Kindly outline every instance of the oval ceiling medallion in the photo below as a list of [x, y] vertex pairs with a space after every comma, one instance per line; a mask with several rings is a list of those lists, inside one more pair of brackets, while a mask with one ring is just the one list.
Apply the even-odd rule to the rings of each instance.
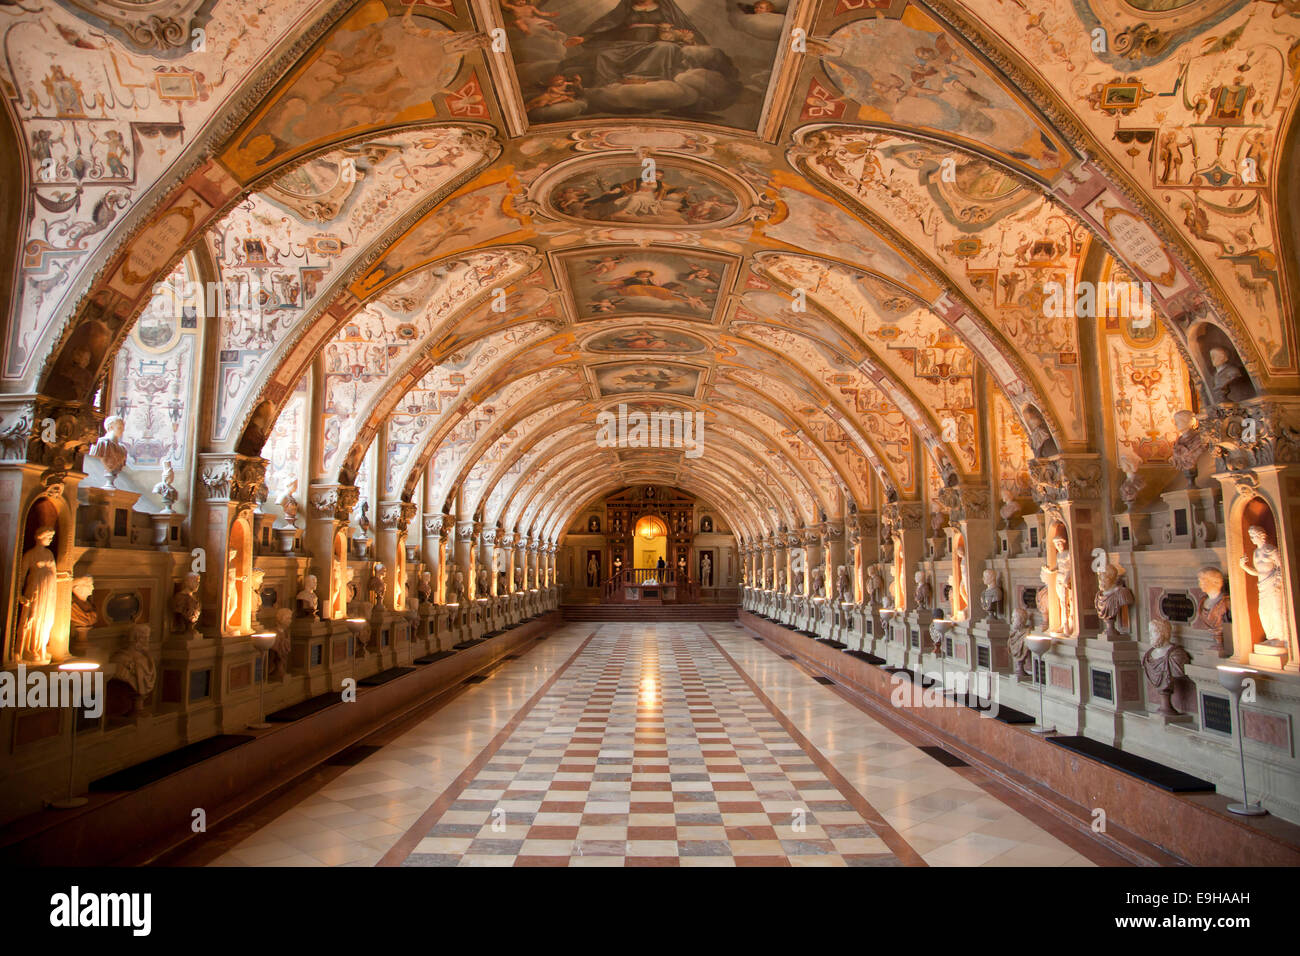
[[544, 196], [547, 210], [558, 217], [587, 223], [681, 227], [712, 227], [734, 223], [750, 207], [738, 189], [724, 181], [722, 177], [692, 164], [657, 157], [644, 159], [629, 156], [619, 159], [590, 161], [571, 167], [554, 178]]

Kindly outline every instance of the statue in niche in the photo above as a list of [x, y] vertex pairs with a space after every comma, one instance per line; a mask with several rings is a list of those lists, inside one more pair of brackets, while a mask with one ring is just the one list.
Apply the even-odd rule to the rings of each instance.
[[319, 598], [317, 591], [318, 578], [314, 573], [306, 573], [303, 578], [302, 587], [296, 597], [299, 613], [302, 616], [313, 619], [317, 617]]
[[701, 519], [700, 532], [703, 533], [713, 533], [713, 523], [711, 517], [705, 516]]
[[18, 574], [21, 590], [18, 598], [20, 606], [17, 647], [14, 656], [16, 661], [42, 664], [50, 662], [49, 645], [57, 610], [57, 583], [59, 575], [55, 557], [50, 548], [55, 535], [54, 527], [45, 526], [35, 533], [35, 543], [24, 553]]
[[598, 516], [593, 515], [589, 517], [588, 524], [588, 533], [596, 534], [600, 534], [600, 520]]
[[134, 712], [138, 714], [143, 710], [144, 702], [151, 696], [156, 685], [156, 665], [150, 652], [151, 630], [149, 624], [136, 624], [130, 629], [128, 643], [112, 655], [111, 661], [117, 667], [112, 678], [129, 686], [134, 694]]
[[1125, 477], [1119, 488], [1119, 492], [1125, 512], [1129, 512], [1132, 508], [1146, 483], [1144, 479], [1138, 474], [1138, 462], [1130, 456], [1125, 456], [1120, 463], [1120, 468]]
[[1212, 368], [1211, 391], [1216, 403], [1228, 402], [1234, 389], [1234, 385], [1245, 377], [1245, 373], [1241, 366], [1235, 363], [1226, 349], [1216, 347], [1210, 349], [1209, 355]]
[[98, 622], [98, 614], [90, 600], [94, 590], [94, 577], [86, 575], [75, 578], [72, 587], [72, 595], [70, 623], [73, 628], [88, 628], [96, 626]]
[[849, 573], [847, 567], [843, 565], [839, 565], [836, 570], [835, 599], [842, 603], [852, 603], [853, 596], [849, 579]]
[[1134, 601], [1133, 593], [1123, 582], [1124, 569], [1117, 565], [1108, 565], [1098, 573], [1098, 589], [1094, 604], [1099, 618], [1104, 624], [1103, 636], [1111, 641], [1124, 636], [1129, 610]]
[[284, 488], [277, 502], [283, 513], [282, 520], [285, 526], [296, 527], [299, 508], [299, 503], [296, 497], [299, 482], [296, 478], [291, 477], [286, 480]]
[[270, 659], [269, 676], [275, 679], [282, 680], [286, 679], [291, 653], [291, 641], [290, 630], [293, 616], [293, 612], [288, 608], [281, 608], [275, 610], [275, 641], [270, 651]]
[[1013, 493], [1009, 488], [1003, 487], [1000, 492], [1000, 496], [1002, 503], [999, 513], [1003, 520], [1002, 529], [1009, 528], [1011, 520], [1019, 515], [1021, 510], [1019, 502], [1017, 502]]
[[1258, 595], [1258, 614], [1264, 633], [1264, 638], [1259, 644], [1271, 647], [1285, 647], [1286, 622], [1285, 593], [1281, 557], [1278, 549], [1269, 539], [1267, 531], [1260, 525], [1252, 525], [1246, 534], [1256, 547], [1250, 560], [1243, 556], [1239, 559], [1240, 566], [1247, 574], [1257, 579]]
[[237, 629], [240, 625], [239, 602], [239, 578], [236, 564], [238, 557], [238, 551], [232, 550], [228, 554], [228, 562], [226, 578], [226, 591], [227, 623], [228, 627]]
[[1142, 658], [1142, 664], [1147, 680], [1160, 696], [1159, 714], [1178, 715], [1178, 711], [1172, 706], [1172, 697], [1176, 681], [1185, 677], [1186, 666], [1191, 660], [1191, 656], [1186, 649], [1172, 641], [1172, 626], [1166, 619], [1152, 619], [1147, 627], [1151, 645]]
[[1074, 582], [1068, 540], [1064, 535], [1058, 534], [1053, 540], [1056, 556], [1056, 569], [1047, 568], [1048, 572], [1054, 574], [1055, 593], [1057, 600], [1060, 619], [1058, 634], [1068, 636], [1073, 635], [1075, 626], [1073, 604]]
[[1190, 486], [1194, 487], [1197, 479], [1198, 461], [1205, 447], [1205, 437], [1193, 412], [1184, 409], [1175, 412], [1173, 419], [1178, 434], [1173, 443], [1171, 455], [1171, 462], [1174, 467], [1182, 471]]
[[376, 562], [373, 567], [368, 585], [368, 601], [376, 607], [382, 607], [387, 588], [387, 569], [382, 562]]
[[587, 567], [587, 588], [595, 587], [598, 583], [599, 570], [595, 555], [590, 555]]
[[949, 581], [952, 586], [951, 599], [954, 619], [961, 620], [966, 617], [970, 604], [969, 587], [967, 581], [967, 572], [966, 563], [967, 551], [964, 535], [957, 535], [954, 540], [953, 561], [953, 571]]
[[1212, 566], [1205, 566], [1198, 573], [1198, 585], [1204, 593], [1199, 602], [1198, 609], [1198, 619], [1211, 633], [1219, 657], [1226, 657], [1223, 638], [1225, 623], [1231, 621], [1230, 601], [1228, 595], [1226, 578], [1219, 568]]
[[125, 467], [127, 462], [127, 451], [122, 441], [126, 421], [120, 416], [114, 415], [104, 419], [104, 435], [97, 440], [88, 453], [89, 457], [100, 459], [106, 473], [106, 488], [115, 489], [116, 478]]
[[251, 573], [251, 590], [250, 594], [251, 608], [251, 620], [255, 629], [257, 628], [262, 602], [261, 590], [265, 575], [265, 571], [255, 567]]
[[919, 609], [924, 610], [930, 609], [933, 595], [932, 588], [923, 569], [918, 569], [914, 575], [915, 588], [914, 593], [914, 599]]
[[433, 583], [431, 570], [421, 565], [418, 576], [417, 592], [420, 606], [431, 604], [433, 593]]
[[1030, 664], [1031, 652], [1025, 640], [1032, 624], [1028, 610], [1023, 607], [1017, 607], [1012, 611], [1007, 647], [1012, 664], [1014, 675], [1031, 679]]
[[710, 555], [706, 553], [702, 558], [701, 567], [701, 584], [706, 587], [712, 587], [712, 560]]
[[981, 607], [986, 614], [992, 617], [996, 617], [1000, 614], [1003, 597], [1003, 593], [999, 580], [997, 571], [993, 569], [985, 569], [982, 576], [985, 587], [980, 596]]
[[810, 596], [820, 598], [825, 597], [825, 579], [824, 570], [820, 564], [812, 570]]
[[192, 633], [201, 614], [201, 603], [198, 597], [198, 591], [200, 584], [200, 575], [195, 572], [189, 572], [178, 587], [170, 602], [170, 608], [173, 616], [172, 633]]
[[170, 514], [173, 510], [173, 506], [179, 495], [174, 485], [175, 476], [173, 463], [170, 458], [164, 458], [161, 464], [162, 472], [161, 479], [152, 489], [153, 494], [157, 495], [163, 504], [163, 513]]

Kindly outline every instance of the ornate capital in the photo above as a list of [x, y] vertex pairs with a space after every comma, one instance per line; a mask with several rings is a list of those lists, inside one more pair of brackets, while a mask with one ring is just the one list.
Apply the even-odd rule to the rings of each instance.
[[1217, 406], [1202, 417], [1201, 428], [1214, 449], [1219, 471], [1236, 472], [1259, 466], [1300, 462], [1300, 410], [1294, 402], [1267, 399], [1245, 405], [1230, 404]]
[[384, 530], [392, 530], [401, 531], [406, 529], [415, 516], [417, 508], [414, 502], [406, 501], [384, 502], [380, 504], [379, 512], [380, 528]]
[[482, 545], [490, 547], [495, 543], [497, 532], [495, 528], [487, 527], [483, 527], [480, 532], [480, 538]]
[[457, 541], [470, 540], [474, 534], [476, 526], [473, 521], [456, 521], [455, 526]]
[[1048, 458], [1033, 458], [1029, 462], [1033, 498], [1040, 506], [1067, 501], [1099, 499], [1102, 473], [1101, 465], [1095, 456], [1073, 456], [1061, 455]]
[[344, 522], [350, 521], [350, 517], [359, 500], [360, 494], [359, 489], [352, 485], [328, 485], [324, 486], [313, 486], [308, 493], [308, 504], [312, 517]]
[[101, 430], [102, 416], [87, 406], [57, 402], [42, 396], [0, 405], [0, 460], [29, 462], [64, 471], [79, 470], [80, 458], [97, 439]]
[[206, 491], [207, 500], [211, 502], [222, 502], [252, 506], [258, 499], [259, 491], [264, 488], [267, 463], [266, 459], [236, 454], [224, 455], [200, 455], [201, 468], [200, 476]]

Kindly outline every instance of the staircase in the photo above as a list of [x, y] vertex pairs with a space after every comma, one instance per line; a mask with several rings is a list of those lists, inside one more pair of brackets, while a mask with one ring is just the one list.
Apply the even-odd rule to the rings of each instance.
[[644, 603], [638, 606], [612, 604], [590, 605], [566, 604], [561, 606], [562, 620], [566, 622], [630, 622], [735, 621], [739, 615], [737, 605], [717, 604], [652, 604]]

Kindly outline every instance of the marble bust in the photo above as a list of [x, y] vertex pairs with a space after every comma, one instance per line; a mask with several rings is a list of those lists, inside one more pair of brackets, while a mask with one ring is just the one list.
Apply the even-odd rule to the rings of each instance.
[[303, 585], [296, 597], [300, 614], [305, 617], [315, 618], [317, 614], [319, 599], [317, 591], [317, 575], [309, 573], [303, 576]]
[[1133, 592], [1123, 584], [1123, 569], [1116, 565], [1109, 565], [1098, 573], [1098, 591], [1095, 598], [1095, 608], [1099, 618], [1104, 624], [1104, 638], [1115, 640], [1123, 635], [1122, 626], [1126, 624], [1128, 611], [1134, 600]]
[[201, 613], [201, 603], [197, 595], [200, 583], [199, 573], [190, 572], [185, 577], [171, 600], [171, 609], [173, 617], [172, 629], [174, 633], [184, 633], [193, 631]]
[[1171, 464], [1182, 472], [1191, 486], [1195, 486], [1199, 459], [1205, 446], [1205, 438], [1199, 427], [1196, 417], [1190, 410], [1183, 409], [1175, 412], [1173, 420], [1178, 433], [1173, 443], [1171, 454]]
[[127, 450], [122, 441], [126, 421], [120, 416], [113, 415], [104, 420], [104, 434], [88, 452], [89, 456], [100, 460], [107, 475], [105, 488], [114, 489], [116, 478], [125, 467], [127, 462]]
[[72, 589], [71, 615], [70, 619], [72, 627], [93, 627], [97, 624], [98, 616], [97, 612], [90, 600], [94, 590], [94, 581], [93, 576], [78, 576], [74, 579]]
[[1032, 626], [1029, 611], [1023, 607], [1017, 607], [1012, 611], [1007, 647], [1013, 668], [1013, 674], [1027, 678], [1032, 676], [1029, 667], [1031, 653], [1025, 639]]
[[277, 503], [282, 511], [282, 520], [285, 525], [291, 527], [296, 526], [297, 517], [299, 510], [299, 504], [296, 497], [296, 492], [298, 488], [298, 479], [290, 477], [287, 481]]
[[163, 504], [163, 513], [171, 513], [174, 504], [180, 495], [174, 485], [175, 476], [173, 463], [170, 458], [164, 458], [161, 464], [162, 473], [160, 480], [152, 489], [153, 493], [159, 497]]
[[376, 562], [373, 567], [368, 586], [368, 599], [371, 604], [378, 606], [383, 604], [387, 588], [387, 569], [382, 562]]
[[1209, 349], [1209, 357], [1212, 368], [1211, 389], [1215, 401], [1219, 403], [1230, 401], [1230, 396], [1234, 390], [1233, 385], [1243, 378], [1245, 374], [1241, 366], [1233, 362], [1227, 350], [1218, 347]]
[[1142, 664], [1147, 680], [1160, 697], [1159, 713], [1166, 715], [1176, 715], [1180, 713], [1171, 705], [1175, 682], [1185, 676], [1185, 669], [1191, 658], [1187, 650], [1172, 641], [1172, 626], [1167, 620], [1155, 619], [1147, 625], [1151, 646], [1142, 657]]
[[156, 684], [156, 665], [150, 652], [151, 630], [149, 624], [136, 624], [130, 629], [128, 642], [125, 646], [114, 653], [111, 660], [117, 666], [112, 678], [129, 686], [136, 697], [136, 711], [152, 693]]
[[932, 589], [927, 578], [924, 570], [917, 570], [914, 575], [915, 586], [914, 593], [914, 598], [919, 609], [930, 609], [932, 597]]
[[1210, 632], [1220, 658], [1226, 656], [1223, 638], [1225, 623], [1231, 621], [1231, 612], [1225, 576], [1219, 568], [1212, 566], [1205, 566], [1198, 573], [1198, 585], [1204, 593], [1199, 602], [1198, 609], [1198, 620]]
[[1000, 613], [1003, 596], [1003, 592], [998, 580], [998, 572], [993, 569], [984, 569], [982, 579], [985, 586], [980, 596], [981, 607], [985, 613], [991, 616], [996, 616]]

